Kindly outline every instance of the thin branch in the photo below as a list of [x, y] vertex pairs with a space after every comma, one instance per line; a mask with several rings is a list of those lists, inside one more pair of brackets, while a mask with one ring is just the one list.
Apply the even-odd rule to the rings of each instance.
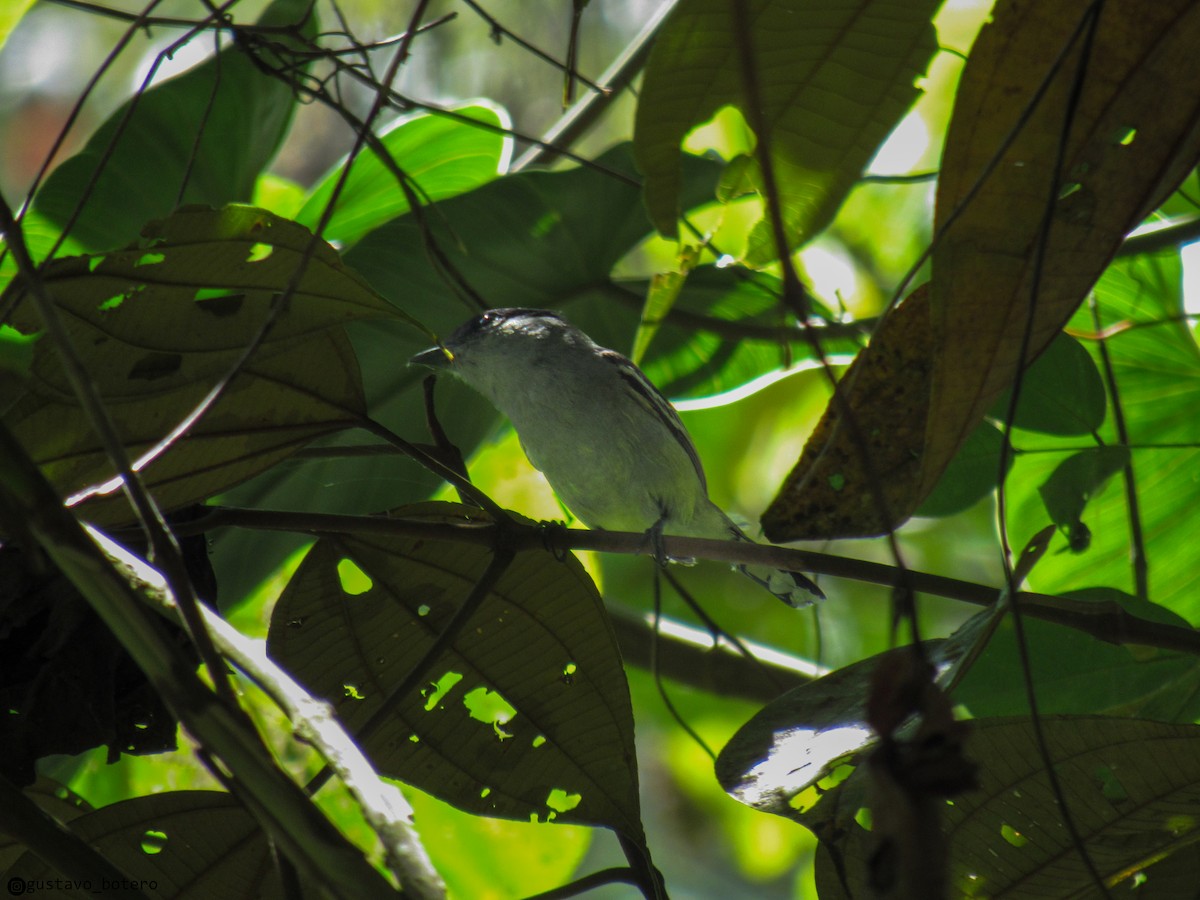
[[219, 701], [166, 634], [164, 624], [146, 608], [142, 594], [126, 575], [115, 568], [78, 521], [63, 506], [56, 493], [8, 429], [0, 423], [0, 519], [23, 523], [28, 534], [96, 611], [187, 730], [221, 762], [215, 772], [236, 772], [238, 777], [227, 781], [237, 798], [314, 884], [336, 896], [388, 897], [394, 893], [386, 881], [341, 834], [279, 767], [242, 711]]
[[[365, 818], [380, 839], [392, 871], [397, 875], [403, 889], [416, 899], [442, 896], [441, 882], [411, 825], [412, 809], [396, 787], [380, 779], [365, 756], [344, 729], [328, 705], [313, 698], [300, 684], [267, 656], [265, 642], [246, 637], [203, 603], [199, 609], [218, 649], [285, 713], [299, 736], [322, 756], [355, 798]], [[177, 621], [180, 609], [163, 582], [156, 581], [156, 572], [131, 553], [101, 533], [92, 531], [93, 538], [108, 557], [160, 612]]]
[[[1149, 601], [1148, 562], [1132, 455], [1123, 468], [1123, 479], [1130, 532], [1130, 550], [1135, 596], [1144, 601]], [[1105, 340], [1097, 343], [1105, 384], [1112, 403], [1114, 425], [1120, 446], [1129, 446], [1129, 434], [1113, 364]], [[1099, 331], [1102, 326], [1097, 298], [1094, 292], [1089, 295], [1088, 301], [1095, 329]]]
[[[772, 545], [662, 535], [662, 552], [672, 558], [694, 558], [812, 572], [890, 587], [908, 577], [914, 590], [985, 607], [993, 605], [1000, 597], [1000, 588], [885, 564]], [[318, 536], [325, 534], [375, 534], [420, 537], [428, 540], [460, 542], [489, 547], [497, 545], [496, 525], [481, 516], [479, 523], [440, 524], [380, 516], [355, 516], [216, 507], [207, 516], [175, 526], [179, 534], [200, 533], [227, 526], [292, 532]], [[1153, 622], [1130, 615], [1118, 603], [1085, 601], [1032, 592], [1020, 592], [1016, 598], [1025, 614], [1081, 631], [1097, 639], [1114, 644], [1141, 644], [1200, 656], [1200, 631]], [[518, 552], [537, 549], [562, 553], [573, 549], [644, 556], [646, 549], [645, 533], [596, 531], [558, 527], [550, 529], [515, 522], [506, 526], [505, 544]]]
[[463, 3], [487, 23], [494, 41], [498, 44], [502, 38], [506, 38], [544, 62], [565, 73], [575, 81], [582, 83], [590, 90], [599, 93], [605, 93], [605, 88], [581, 75], [575, 70], [571, 64], [560, 61], [526, 40], [516, 33], [502, 24], [474, 0], [462, 0]]
[[513, 165], [510, 172], [521, 171], [531, 166], [548, 164], [558, 156], [570, 156], [566, 152], [596, 123], [615, 100], [632, 82], [646, 64], [656, 36], [678, 0], [664, 0], [640, 32], [598, 80], [602, 93], [593, 93], [577, 102], [544, 136], [537, 144], [524, 152]]
[[636, 885], [637, 881], [635, 873], [628, 867], [612, 867], [595, 872], [564, 885], [525, 898], [525, 900], [567, 900], [608, 884], [622, 883]]

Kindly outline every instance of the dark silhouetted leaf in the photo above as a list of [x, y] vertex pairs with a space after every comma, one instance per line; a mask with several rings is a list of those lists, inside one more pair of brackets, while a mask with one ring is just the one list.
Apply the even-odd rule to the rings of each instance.
[[[341, 325], [354, 319], [403, 317], [342, 264], [334, 250], [295, 224], [247, 206], [218, 210], [190, 208], [147, 228], [143, 245], [101, 255], [56, 260], [44, 269], [44, 280], [64, 312], [71, 341], [112, 416], [120, 436], [135, 458], [168, 436], [228, 371], [263, 325], [280, 296], [299, 273], [306, 251], [310, 255], [287, 309], [280, 314], [265, 343], [210, 412], [142, 473], [166, 508], [206, 498], [265, 469], [319, 435], [353, 426], [366, 412], [355, 359]], [[64, 495], [108, 478], [113, 473], [105, 451], [81, 412], [52, 342], [45, 336], [35, 344], [31, 378], [5, 380], [6, 421]], [[18, 279], [5, 297], [16, 303], [10, 323], [24, 333], [40, 329], [40, 317]], [[106, 514], [119, 520], [129, 513], [113, 503]]]
[[[521, 552], [445, 655], [434, 665], [422, 690], [400, 700], [384, 726], [360, 742], [379, 770], [475, 814], [606, 825], [638, 840], [641, 834], [631, 703], [615, 639], [595, 586], [574, 557], [559, 561], [545, 551]], [[492, 554], [485, 547], [400, 537], [322, 538], [308, 554], [274, 609], [268, 642], [270, 654], [316, 694], [331, 701], [351, 732], [357, 731], [422, 656], [483, 573]], [[429, 504], [396, 511], [394, 515], [467, 525], [479, 514], [453, 504]]]

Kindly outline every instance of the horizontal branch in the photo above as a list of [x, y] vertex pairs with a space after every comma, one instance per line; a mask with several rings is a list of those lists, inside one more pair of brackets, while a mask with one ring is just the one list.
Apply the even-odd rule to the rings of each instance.
[[[383, 534], [474, 544], [491, 548], [502, 545], [513, 550], [543, 549], [558, 553], [579, 550], [640, 555], [649, 553], [649, 541], [645, 533], [612, 532], [569, 528], [554, 524], [528, 525], [513, 523], [497, 526], [481, 516], [478, 521], [453, 524], [379, 516], [360, 516], [256, 510], [221, 507], [195, 522], [175, 527], [181, 533], [200, 533], [224, 526], [313, 534]], [[701, 539], [666, 535], [659, 542], [662, 551], [670, 558], [697, 558], [736, 564], [765, 565], [892, 587], [902, 583], [917, 591], [987, 607], [1000, 598], [1000, 588], [884, 564], [806, 550], [745, 542]], [[1133, 617], [1115, 602], [1078, 600], [1033, 592], [1020, 592], [1017, 596], [1022, 612], [1032, 617], [1070, 627], [1109, 643], [1146, 645], [1200, 656], [1200, 632]]]

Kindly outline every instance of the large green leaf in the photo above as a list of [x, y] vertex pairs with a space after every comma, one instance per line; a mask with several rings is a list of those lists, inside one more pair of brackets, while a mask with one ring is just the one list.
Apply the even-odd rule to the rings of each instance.
[[[192, 207], [148, 228], [142, 245], [106, 254], [55, 260], [43, 269], [44, 283], [59, 304], [73, 346], [110, 413], [121, 439], [135, 457], [165, 438], [233, 366], [309, 256], [290, 301], [264, 343], [213, 409], [142, 473], [164, 506], [172, 507], [206, 498], [268, 467], [319, 435], [354, 425], [366, 411], [356, 361], [340, 325], [362, 317], [396, 317], [396, 311], [342, 264], [334, 250], [298, 225], [246, 206], [215, 210]], [[70, 493], [112, 475], [107, 453], [83, 416], [54, 344], [44, 334], [35, 346], [30, 378], [3, 380], [5, 420], [61, 492]], [[40, 331], [41, 319], [21, 280], [16, 280], [4, 297], [14, 304], [11, 324], [25, 333]]]
[[[1194, 511], [1200, 504], [1200, 484], [1195, 477], [1200, 443], [1200, 424], [1194, 412], [1200, 405], [1200, 351], [1183, 317], [1178, 254], [1170, 253], [1120, 260], [1103, 276], [1096, 289], [1097, 300], [1129, 437], [1152, 600], [1195, 622], [1200, 618], [1200, 571], [1195, 563]], [[1030, 579], [1035, 589], [1058, 593], [1102, 584], [1134, 593], [1129, 510], [1122, 484], [1112, 482], [1106, 490], [1088, 500], [1085, 520], [1091, 532], [1091, 545], [1084, 553], [1049, 553]], [[1023, 433], [1014, 437], [1017, 447], [1031, 451], [1050, 446], [1061, 452], [1022, 452], [1007, 484], [1012, 512], [1009, 527], [1018, 542], [1050, 522], [1038, 488], [1073, 449], [1085, 449], [1090, 442], [1063, 449], [1064, 441]], [[1090, 310], [1081, 310], [1071, 327], [1081, 334], [1094, 331]], [[1107, 445], [1119, 444], [1111, 416], [1100, 433]]]
[[[422, 689], [399, 699], [382, 727], [358, 739], [380, 772], [413, 785], [470, 812], [494, 816], [607, 825], [637, 840], [641, 831], [631, 705], [619, 652], [598, 592], [576, 559], [538, 551], [519, 554], [443, 657], [436, 661]], [[404, 537], [325, 537], [312, 548], [275, 607], [268, 640], [269, 653], [315, 693], [333, 703], [345, 724], [356, 733], [425, 653], [486, 570], [492, 553], [485, 547]], [[398, 511], [394, 514], [466, 525], [478, 518], [463, 506], [430, 504]]]
[[[1131, 716], [1177, 722], [1193, 722], [1200, 712], [1200, 662], [1194, 656], [1144, 647], [1130, 647], [1105, 643], [1076, 630], [1026, 617], [1023, 627], [1039, 709], [1044, 714], [1081, 714], [1100, 713]], [[954, 693], [955, 702], [964, 703], [974, 717], [1021, 715], [1028, 711], [1022, 660], [1010, 618], [1004, 620]], [[1120, 604], [1129, 613], [1186, 627], [1186, 622], [1162, 608], [1136, 602], [1134, 598], [1108, 588], [1074, 593], [1076, 599]]]
[[[750, 31], [750, 47], [742, 48], [728, 0], [681, 0], [657, 39], [648, 64], [637, 113], [635, 138], [638, 166], [646, 176], [645, 197], [656, 227], [665, 235], [675, 237], [680, 211], [680, 145], [687, 132], [729, 104], [745, 109], [747, 99], [742, 66], [743, 51], [748, 51], [756, 69], [762, 118], [767, 126], [780, 203], [790, 247], [808, 240], [827, 224], [881, 143], [919, 95], [914, 84], [938, 48], [931, 18], [941, 2], [926, 0], [824, 0], [798, 5], [788, 0], [755, 0], [742, 4]], [[778, 255], [769, 226], [761, 221], [750, 236], [748, 258], [753, 265], [766, 262]], [[750, 171], [750, 176], [761, 190], [761, 177]]]
[[[511, 126], [503, 109], [489, 104], [480, 103], [455, 109], [455, 117], [424, 113], [398, 120], [380, 139], [400, 169], [411, 179], [411, 187], [424, 199], [436, 201], [470, 191], [500, 175], [510, 154], [512, 139], [500, 130]], [[322, 235], [326, 239], [348, 247], [368, 232], [409, 211], [408, 200], [393, 174], [370, 148], [365, 148], [354, 164], [338, 198], [336, 209]], [[341, 175], [343, 159], [318, 183], [295, 218], [300, 223], [315, 229]]]
[[[210, 60], [131, 99], [110, 116], [91, 137], [83, 149], [56, 169], [35, 197], [35, 210], [62, 227], [81, 208], [69, 235], [92, 250], [107, 250], [135, 240], [144, 224], [186, 204], [222, 205], [251, 199], [257, 177], [275, 154], [289, 123], [294, 106], [294, 91], [285, 81], [267, 73], [237, 41]], [[260, 24], [280, 26], [303, 21], [303, 32], [310, 36], [317, 31], [310, 0], [275, 0], [260, 20]], [[262, 62], [276, 67], [285, 64], [270, 51]], [[281, 48], [288, 48], [291, 39], [282, 33], [275, 36]]]
[[[1011, 424], [1020, 428], [1058, 435], [1087, 435], [1097, 430], [1104, 421], [1106, 410], [1106, 396], [1103, 383], [1094, 361], [1078, 341], [1065, 334], [1060, 334], [1022, 374], [1019, 401]], [[990, 416], [1000, 421], [1006, 420], [1011, 399], [1011, 390], [1005, 390], [992, 407]]]
[[[1200, 727], [1095, 716], [1045, 716], [1041, 724], [1048, 751], [1080, 837], [1101, 878], [1109, 882], [1114, 896], [1126, 894], [1168, 898], [1191, 896], [1196, 882], [1193, 811], [1200, 797]], [[950, 835], [950, 895], [957, 897], [1089, 897], [1099, 895], [1065, 827], [1028, 717], [973, 720], [967, 750], [979, 768], [979, 787], [940, 807], [943, 830]], [[854, 819], [863, 797], [851, 796], [839, 807], [840, 818], [806, 822], [829, 841], [818, 856], [816, 882], [821, 897], [870, 896], [867, 880], [875, 847], [871, 833]], [[1183, 893], [1172, 892], [1181, 864], [1191, 871]], [[836, 794], [816, 807], [821, 811]]]
[[9, 0], [4, 4], [0, 6], [0, 49], [4, 46], [9, 37], [24, 15], [33, 5], [36, 0]]

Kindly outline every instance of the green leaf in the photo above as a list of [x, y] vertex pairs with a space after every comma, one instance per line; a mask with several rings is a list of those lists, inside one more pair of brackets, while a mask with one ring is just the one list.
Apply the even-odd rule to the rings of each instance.
[[[292, 61], [272, 57], [278, 51], [259, 49], [263, 62], [256, 62], [238, 41], [210, 60], [127, 101], [102, 124], [79, 153], [58, 166], [35, 197], [35, 210], [63, 228], [79, 208], [83, 209], [69, 235], [91, 250], [108, 250], [136, 239], [144, 224], [186, 204], [222, 205], [251, 199], [257, 177], [274, 156], [290, 122], [294, 105], [294, 91], [285, 81], [266, 73], [261, 65], [292, 67]], [[311, 36], [317, 31], [310, 0], [276, 0], [259, 21], [278, 26], [302, 21], [304, 34]], [[283, 34], [272, 37], [285, 48], [292, 42]]]
[[[1044, 716], [1040, 726], [1076, 829], [1095, 868], [1103, 877], [1120, 874], [1121, 881], [1111, 886], [1114, 896], [1185, 897], [1193, 890], [1196, 854], [1192, 850], [1196, 785], [1200, 777], [1200, 727], [1094, 716]], [[1083, 897], [1094, 883], [1062, 822], [1061, 810], [1047, 780], [1034, 729], [1028, 717], [972, 720], [968, 749], [979, 770], [979, 786], [941, 806], [941, 827], [953, 839], [949, 846], [950, 897], [1056, 897], [1073, 888]], [[853, 796], [841, 804], [842, 819], [830, 822], [817, 861], [817, 883], [822, 896], [869, 896], [868, 878], [879, 842], [853, 818], [864, 800]], [[1170, 890], [1178, 882], [1180, 863], [1192, 878], [1180, 893]]]
[[[731, 796], [753, 808], [805, 823], [805, 814], [816, 804], [824, 802], [819, 781], [834, 775], [838, 767], [849, 763], [878, 740], [868, 721], [868, 699], [879, 672], [914, 651], [912, 647], [901, 647], [861, 660], [787, 692], [764, 707], [740, 728], [719, 754], [715, 768], [718, 781]], [[922, 643], [927, 657], [941, 662], [945, 641], [927, 641]]]
[[[560, 172], [524, 172], [495, 180], [476, 190], [440, 203], [426, 224], [452, 266], [494, 306], [561, 307], [566, 301], [607, 285], [612, 266], [650, 232], [651, 226], [640, 205], [637, 175], [632, 163], [629, 145], [619, 145], [595, 160], [595, 164]], [[448, 303], [449, 283], [430, 262], [419, 222], [411, 215], [395, 219], [370, 233], [345, 255], [348, 263], [364, 274], [381, 293], [444, 334], [474, 313], [466, 304]], [[687, 203], [693, 207], [711, 197], [719, 168], [711, 161], [689, 156], [686, 162]]]
[[[50, 251], [59, 240], [61, 230], [54, 224], [38, 214], [36, 210], [29, 209], [21, 219], [20, 224], [26, 247], [33, 261], [39, 263], [45, 260]], [[16, 274], [17, 269], [13, 253], [7, 252], [8, 242], [6, 235], [0, 243], [4, 255], [0, 259], [0, 289], [6, 288]], [[60, 256], [78, 255], [86, 252], [83, 246], [68, 238], [62, 244], [55, 255]]]
[[[1100, 713], [1158, 719], [1163, 721], [1192, 722], [1200, 712], [1200, 661], [1188, 654], [1105, 643], [1073, 629], [1034, 619], [1024, 621], [1024, 631], [1041, 713], [1046, 714], [1081, 714]], [[964, 704], [975, 717], [1025, 714], [1029, 708], [1022, 671], [1023, 663], [1010, 617], [999, 625], [987, 646], [954, 693], [955, 702]], [[1187, 622], [1162, 607], [1137, 601], [1132, 596], [1110, 589], [1092, 589], [1069, 594], [1075, 599], [1114, 604], [1141, 618], [1187, 628]]]
[[674, 269], [669, 271], [657, 273], [652, 277], [648, 287], [630, 358], [636, 364], [640, 364], [656, 333], [678, 299], [690, 273], [695, 267], [700, 254], [700, 247], [681, 244]]
[[4, 4], [0, 6], [0, 49], [2, 49], [7, 40], [26, 13], [33, 5], [36, 0], [9, 0]]
[[422, 793], [410, 789], [404, 792], [413, 806], [414, 820], [422, 842], [435, 868], [445, 879], [450, 896], [463, 898], [502, 897], [524, 897], [560, 886], [570, 881], [592, 841], [593, 830], [565, 825], [484, 819], [468, 815]]
[[[260, 349], [226, 391], [221, 401], [142, 474], [165, 508], [204, 499], [274, 464], [317, 436], [356, 425], [366, 411], [356, 361], [340, 325], [359, 318], [396, 318], [398, 313], [341, 263], [335, 251], [298, 225], [246, 206], [221, 210], [190, 208], [147, 228], [143, 244], [106, 254], [55, 260], [43, 268], [43, 278], [63, 312], [71, 343], [112, 416], [120, 437], [135, 458], [165, 438], [229, 370], [261, 328], [279, 296], [297, 276], [306, 252], [310, 257], [291, 300]], [[31, 379], [0, 381], [7, 423], [62, 493], [71, 493], [112, 475], [106, 451], [82, 415], [53, 343], [44, 337], [35, 344]], [[20, 279], [11, 285], [3, 300], [13, 304], [12, 325], [25, 334], [41, 329], [40, 318]], [[115, 501], [105, 516], [127, 517], [129, 512]]]
[[[1150, 599], [1194, 622], [1200, 617], [1200, 569], [1195, 565], [1193, 513], [1200, 505], [1200, 482], [1194, 477], [1200, 461], [1200, 423], [1193, 412], [1200, 407], [1200, 354], [1183, 310], [1179, 254], [1174, 252], [1117, 260], [1096, 286], [1097, 301], [1127, 429], [1149, 576]], [[1086, 520], [1091, 532], [1091, 548], [1084, 554], [1052, 553], [1042, 562], [1032, 580], [1036, 590], [1058, 594], [1101, 583], [1134, 594], [1129, 512], [1124, 491], [1111, 489], [1089, 499]], [[1020, 455], [1009, 483], [1013, 527], [1018, 535], [1039, 530], [1046, 522], [1046, 508], [1037, 487], [1048, 479], [1062, 454], [1026, 451]], [[1021, 435], [1021, 450], [1061, 449], [1062, 441]], [[1096, 331], [1089, 309], [1078, 312], [1070, 330], [1080, 333]], [[1111, 417], [1099, 433], [1109, 447], [1122, 444]]]
[[[397, 778], [469, 812], [506, 818], [607, 825], [637, 840], [641, 835], [631, 704], [619, 653], [598, 592], [576, 559], [539, 551], [520, 553], [444, 656], [435, 663], [424, 689], [400, 699], [382, 727], [359, 740], [382, 774]], [[269, 653], [315, 693], [334, 704], [342, 721], [356, 733], [424, 654], [484, 573], [492, 553], [485, 547], [404, 537], [350, 536], [321, 539], [309, 553], [274, 608], [268, 643]], [[426, 504], [393, 512], [394, 516], [465, 525], [479, 520], [477, 512], [454, 504]], [[370, 578], [372, 589], [349, 596], [343, 591], [337, 565], [347, 557]]]
[[10, 326], [6, 325], [0, 325], [0, 370], [7, 374], [26, 376], [30, 373], [33, 360], [34, 346], [37, 336], [23, 334]]
[[[969, 508], [996, 488], [1000, 469], [1000, 459], [1005, 437], [1000, 430], [986, 420], [975, 429], [947, 467], [935, 488], [916, 511], [916, 515], [930, 517], [943, 517], [955, 514]], [[1013, 454], [1009, 453], [1006, 459], [1006, 472], [1012, 470]]]
[[[399, 168], [410, 178], [413, 187], [423, 199], [437, 201], [470, 191], [495, 178], [503, 169], [511, 153], [512, 138], [501, 131], [512, 127], [506, 112], [499, 106], [478, 103], [454, 109], [455, 117], [425, 112], [398, 120], [381, 138]], [[408, 211], [408, 201], [392, 173], [370, 148], [365, 148], [355, 163], [338, 198], [336, 209], [322, 237], [349, 247], [368, 232]], [[295, 219], [311, 228], [315, 228], [341, 176], [344, 159], [319, 181]]]
[[1130, 451], [1123, 446], [1090, 448], [1070, 456], [1059, 464], [1051, 475], [1038, 489], [1051, 520], [1062, 528], [1069, 529], [1077, 528], [1081, 523], [1081, 516], [1089, 500], [1101, 491], [1112, 476], [1119, 472], [1130, 462]]
[[[1056, 770], [1077, 829], [1098, 872], [1128, 874], [1116, 888], [1125, 894], [1139, 884], [1133, 875], [1145, 867], [1149, 885], [1155, 884], [1154, 867], [1147, 864], [1180, 849], [1185, 856], [1195, 855], [1182, 848], [1176, 828], [1192, 829], [1192, 823], [1171, 825], [1179, 809], [1193, 807], [1200, 770], [1200, 727], [1084, 716], [1046, 718], [1041, 722], [1051, 759], [1062, 762]], [[953, 835], [952, 890], [955, 896], [970, 896], [981, 889], [988, 895], [1052, 896], [1065, 886], [1089, 884], [1089, 877], [1067, 830], [1053, 825], [1062, 817], [1049, 786], [1030, 720], [1025, 718], [975, 721], [969, 745], [980, 772], [980, 789], [963, 794], [945, 809], [944, 828]]]
[[[750, 30], [750, 54], [756, 65], [762, 117], [769, 130], [770, 149], [789, 246], [796, 247], [825, 227], [879, 146], [919, 95], [914, 84], [938, 48], [930, 19], [940, 4], [931, 0], [830, 0], [798, 6], [785, 0], [754, 0], [743, 5]], [[741, 49], [729, 3], [724, 0], [682, 0], [660, 33], [648, 63], [636, 116], [635, 143], [638, 165], [646, 177], [645, 198], [655, 225], [662, 234], [675, 237], [680, 213], [680, 144], [688, 132], [728, 105], [746, 108]], [[765, 219], [751, 233], [747, 256], [749, 263], [761, 266], [778, 255]], [[761, 186], [761, 176], [740, 167], [726, 183], [725, 194], [749, 175]]]
[[[1060, 334], [1024, 373], [1018, 406], [1012, 424], [1023, 429], [1064, 436], [1093, 434], [1103, 424], [1106, 408], [1105, 387], [1095, 363], [1080, 342], [1065, 334]], [[1006, 390], [991, 408], [990, 416], [1001, 422], [1007, 417], [1012, 390]]]

